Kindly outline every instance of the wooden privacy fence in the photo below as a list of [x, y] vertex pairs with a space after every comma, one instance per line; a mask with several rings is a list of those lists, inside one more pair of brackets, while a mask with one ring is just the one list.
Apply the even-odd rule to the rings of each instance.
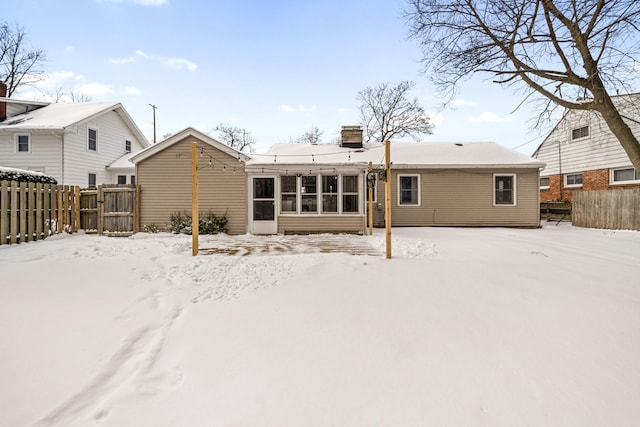
[[79, 187], [48, 184], [11, 181], [0, 181], [0, 245], [39, 240], [43, 239], [51, 235], [63, 232], [76, 232], [79, 228], [79, 207], [80, 191]]
[[135, 185], [101, 185], [93, 189], [81, 189], [80, 206], [80, 222], [81, 228], [88, 232], [115, 235], [129, 235], [139, 231], [139, 187]]
[[91, 233], [119, 235], [129, 235], [139, 231], [139, 188], [134, 185], [104, 185], [94, 189], [81, 189], [77, 186], [64, 186], [49, 184], [0, 181], [0, 244], [12, 244], [43, 239], [51, 235], [63, 232], [73, 233], [81, 229]]
[[634, 188], [630, 189], [604, 190], [586, 190], [574, 191], [573, 196], [573, 225], [588, 228], [615, 229], [640, 230], [640, 188]]

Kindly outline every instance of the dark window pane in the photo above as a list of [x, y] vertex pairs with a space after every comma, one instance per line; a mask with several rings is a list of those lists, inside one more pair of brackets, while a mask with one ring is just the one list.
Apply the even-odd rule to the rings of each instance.
[[297, 180], [296, 176], [283, 176], [279, 179], [281, 179], [281, 192], [284, 193], [295, 193], [296, 191], [296, 180]]
[[513, 187], [514, 181], [513, 176], [495, 176], [495, 204], [514, 204], [513, 195]]
[[254, 178], [254, 199], [270, 199], [274, 198], [274, 178]]
[[270, 201], [254, 200], [253, 205], [253, 219], [257, 221], [263, 220], [264, 221], [271, 221], [275, 219], [274, 210], [274, 202]]
[[315, 176], [303, 176], [302, 179], [302, 185], [301, 192], [304, 194], [313, 194], [317, 193], [317, 177]]
[[418, 204], [418, 177], [412, 176], [400, 176], [400, 204]]
[[357, 193], [358, 191], [358, 176], [343, 176], [343, 192], [346, 193]]
[[344, 195], [343, 198], [343, 212], [352, 213], [357, 213], [358, 211], [358, 196], [356, 195]]
[[338, 192], [337, 183], [337, 176], [323, 176], [322, 179], [322, 192], [325, 193], [336, 193]]
[[302, 198], [302, 211], [305, 213], [316, 213], [317, 211], [317, 199], [316, 195], [303, 195]]
[[29, 136], [27, 135], [19, 135], [18, 138], [18, 152], [28, 152], [29, 150]]
[[126, 184], [126, 175], [118, 175], [117, 178], [117, 183], [120, 184]]
[[636, 179], [636, 176], [635, 171], [632, 167], [628, 169], [614, 170], [614, 182], [627, 181], [632, 181]]
[[323, 212], [333, 213], [338, 211], [337, 206], [337, 199], [338, 201], [337, 195], [323, 195]]
[[296, 212], [297, 209], [296, 204], [296, 195], [294, 194], [283, 194], [282, 197], [282, 204], [281, 208], [282, 212]]

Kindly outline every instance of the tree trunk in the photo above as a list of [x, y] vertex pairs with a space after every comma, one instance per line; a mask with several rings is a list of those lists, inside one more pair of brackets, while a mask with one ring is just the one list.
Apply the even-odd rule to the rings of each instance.
[[636, 171], [640, 174], [640, 143], [620, 114], [614, 105], [608, 94], [604, 94], [603, 99], [600, 100], [596, 99], [598, 112], [602, 115], [604, 120], [613, 134], [619, 142], [625, 151]]

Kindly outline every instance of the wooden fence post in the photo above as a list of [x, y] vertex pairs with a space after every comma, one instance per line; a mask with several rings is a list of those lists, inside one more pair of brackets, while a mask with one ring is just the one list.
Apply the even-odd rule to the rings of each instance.
[[19, 194], [20, 202], [19, 200], [20, 208], [19, 206], [20, 212], [19, 216], [20, 220], [20, 242], [28, 242], [27, 235], [27, 196], [27, 183], [21, 181], [20, 185]]
[[78, 232], [80, 228], [80, 187], [75, 185], [74, 190], [74, 215], [73, 228], [73, 232]]
[[102, 185], [97, 186], [97, 232], [99, 235], [103, 234], [103, 223], [104, 205], [104, 201], [103, 194]]
[[7, 238], [9, 231], [8, 198], [9, 200], [10, 195], [8, 191], [8, 181], [1, 181], [0, 184], [0, 245], [7, 243]]
[[63, 211], [64, 207], [63, 202], [63, 186], [56, 186], [57, 204], [57, 212], [56, 216], [57, 220], [57, 229], [56, 233], [60, 233], [63, 231], [64, 223], [64, 216]]
[[36, 197], [35, 208], [36, 212], [35, 219], [35, 240], [39, 240], [43, 238], [42, 231], [43, 233], [43, 223], [44, 213], [42, 208], [43, 202], [43, 184], [37, 182], [35, 192], [36, 190]]
[[10, 208], [10, 229], [9, 233], [10, 237], [10, 243], [14, 245], [17, 241], [18, 227], [18, 205], [17, 198], [18, 193], [17, 189], [18, 181], [10, 181], [10, 201], [11, 199]]
[[31, 241], [35, 240], [34, 234], [35, 232], [35, 220], [36, 216], [35, 201], [35, 193], [34, 195], [35, 188], [35, 184], [31, 182], [28, 185], [28, 195], [27, 200], [28, 206], [27, 219], [28, 217], [27, 232], [27, 241]]

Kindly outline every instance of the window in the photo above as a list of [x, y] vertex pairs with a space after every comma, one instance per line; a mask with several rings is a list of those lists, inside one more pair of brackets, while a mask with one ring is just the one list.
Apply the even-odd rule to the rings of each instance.
[[95, 151], [97, 151], [97, 130], [89, 128], [88, 133], [88, 150]]
[[301, 205], [303, 213], [317, 213], [317, 176], [301, 176], [301, 197], [302, 201]]
[[494, 174], [494, 205], [508, 205], [512, 206], [516, 205], [516, 178], [514, 174], [503, 174], [505, 175]]
[[281, 190], [281, 213], [297, 213], [297, 176], [280, 176]]
[[575, 174], [566, 174], [565, 177], [565, 186], [568, 187], [575, 187], [582, 186], [582, 175], [581, 173], [577, 173]]
[[322, 176], [322, 213], [338, 213], [338, 179], [337, 175], [329, 175], [327, 176]]
[[418, 206], [420, 205], [419, 188], [419, 175], [398, 175], [398, 205], [413, 205]]
[[342, 175], [342, 212], [347, 213], [359, 213], [358, 192], [358, 175]]
[[548, 177], [540, 177], [539, 186], [541, 188], [549, 188], [550, 186], [550, 178]]
[[30, 140], [29, 135], [25, 134], [21, 135], [17, 135], [16, 138], [16, 148], [17, 152], [21, 152], [26, 153], [30, 152]]
[[88, 176], [88, 187], [91, 188], [96, 188], [97, 185], [95, 184], [97, 183], [96, 174], [94, 173], [89, 173]]
[[118, 175], [117, 178], [117, 183], [120, 184], [126, 184], [127, 175]]
[[572, 140], [574, 140], [587, 137], [589, 136], [589, 126], [582, 126], [584, 127], [577, 128], [572, 130]]
[[135, 175], [131, 175], [130, 178], [130, 183], [134, 185], [136, 184], [136, 177]]
[[640, 176], [635, 169], [631, 167], [632, 168], [628, 168], [616, 169], [612, 170], [611, 179], [611, 183], [627, 183], [631, 182], [640, 181]]
[[132, 149], [132, 144], [130, 140], [125, 140], [125, 152], [130, 153]]

